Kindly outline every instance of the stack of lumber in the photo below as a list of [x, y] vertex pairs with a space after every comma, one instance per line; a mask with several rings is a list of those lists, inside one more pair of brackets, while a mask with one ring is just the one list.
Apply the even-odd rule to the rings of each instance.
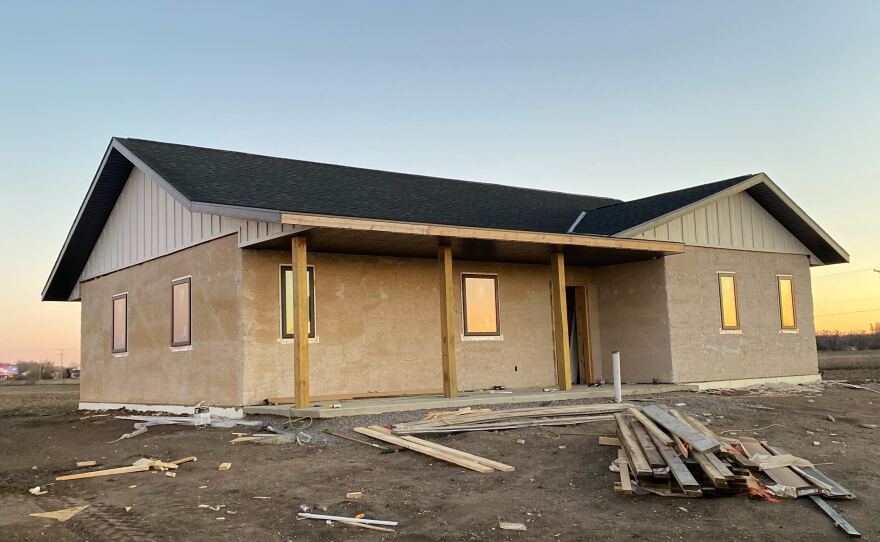
[[512, 466], [508, 465], [436, 443], [410, 436], [395, 436], [386, 428], [376, 425], [368, 427], [357, 427], [353, 429], [355, 432], [417, 452], [459, 466], [482, 473], [489, 473], [498, 471], [511, 472], [516, 469]]
[[[618, 432], [617, 440], [605, 438], [599, 443], [619, 445], [618, 457], [612, 462], [612, 469], [620, 473], [620, 482], [615, 482], [615, 488], [623, 493], [648, 492], [668, 496], [676, 495], [691, 496], [738, 494], [748, 492], [793, 498], [818, 494], [832, 498], [853, 498], [851, 493], [819, 471], [808, 461], [751, 438], [729, 439], [718, 436], [693, 416], [655, 405], [633, 408], [614, 414]], [[762, 472], [769, 479], [767, 484], [760, 483], [754, 474]]]
[[556, 407], [521, 408], [498, 411], [483, 409], [471, 411], [433, 412], [421, 420], [396, 424], [391, 431], [396, 435], [408, 435], [434, 433], [444, 433], [511, 429], [538, 426], [571, 425], [599, 421], [613, 420], [613, 414], [633, 407], [626, 403], [612, 403]]

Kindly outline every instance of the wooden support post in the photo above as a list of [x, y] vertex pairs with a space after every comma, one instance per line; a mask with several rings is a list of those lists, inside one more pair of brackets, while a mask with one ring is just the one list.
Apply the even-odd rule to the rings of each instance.
[[295, 404], [297, 408], [305, 408], [309, 406], [309, 330], [310, 326], [309, 317], [309, 291], [307, 267], [307, 245], [305, 237], [295, 235], [292, 239], [292, 261], [293, 283], [292, 299], [293, 304], [294, 348], [294, 384]]
[[452, 260], [452, 246], [440, 246], [438, 252], [440, 288], [441, 330], [441, 342], [443, 381], [444, 396], [449, 398], [457, 397], [457, 380], [453, 316], [453, 283]]
[[570, 390], [572, 386], [571, 377], [568, 325], [565, 284], [565, 274], [564, 253], [555, 251], [551, 256], [551, 283], [554, 326], [557, 385], [560, 390]]

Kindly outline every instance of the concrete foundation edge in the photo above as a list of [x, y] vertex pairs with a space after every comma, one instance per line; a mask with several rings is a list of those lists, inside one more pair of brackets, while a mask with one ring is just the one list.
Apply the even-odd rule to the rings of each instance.
[[[176, 415], [194, 415], [196, 412], [196, 406], [176, 405], [156, 405], [121, 403], [85, 402], [79, 402], [79, 410], [95, 410], [99, 411], [110, 410], [126, 410], [139, 412], [156, 413], [168, 413]], [[231, 419], [240, 419], [244, 417], [244, 410], [240, 407], [221, 407], [209, 406], [208, 409], [209, 414], [213, 416]]]
[[809, 375], [784, 376], [725, 380], [698, 382], [688, 383], [695, 386], [700, 390], [724, 388], [741, 388], [767, 384], [783, 383], [788, 384], [802, 384], [820, 382], [822, 377], [818, 373]]

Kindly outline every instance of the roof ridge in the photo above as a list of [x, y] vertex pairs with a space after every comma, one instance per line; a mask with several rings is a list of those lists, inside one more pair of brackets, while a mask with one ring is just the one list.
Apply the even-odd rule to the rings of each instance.
[[489, 186], [536, 192], [607, 200], [614, 203], [622, 203], [620, 199], [611, 197], [567, 192], [537, 188], [517, 186], [496, 182], [471, 180], [446, 177], [441, 177], [423, 174], [388, 170], [334, 163], [283, 157], [233, 150], [160, 141], [139, 138], [113, 137], [124, 144], [125, 141], [134, 141], [204, 150], [209, 151], [251, 156], [258, 158], [297, 162], [317, 165], [338, 167], [368, 172], [393, 174], [422, 179], [435, 180], [441, 180]]

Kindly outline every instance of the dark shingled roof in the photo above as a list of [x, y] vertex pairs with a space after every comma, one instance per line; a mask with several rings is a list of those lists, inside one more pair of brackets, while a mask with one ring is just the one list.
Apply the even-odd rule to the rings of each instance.
[[619, 202], [614, 199], [383, 171], [135, 139], [116, 138], [120, 142], [190, 201], [289, 212], [396, 221], [525, 231], [565, 233], [582, 211]]
[[592, 235], [614, 235], [701, 200], [752, 178], [754, 173], [733, 178], [624, 202], [614, 204], [589, 210], [585, 209], [586, 213], [574, 228], [573, 233]]

